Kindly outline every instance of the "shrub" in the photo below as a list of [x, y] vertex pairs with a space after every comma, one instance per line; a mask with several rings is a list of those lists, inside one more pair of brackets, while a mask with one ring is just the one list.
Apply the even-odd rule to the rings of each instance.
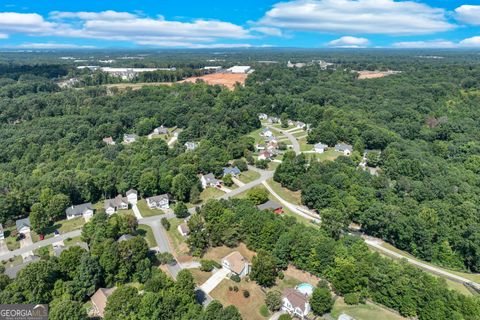
[[238, 275], [234, 274], [229, 278], [233, 281], [236, 282], [237, 282], [237, 283], [241, 281], [241, 279]]
[[282, 298], [280, 292], [276, 291], [270, 291], [266, 293], [265, 303], [269, 310], [273, 312], [277, 311], [281, 308], [282, 304]]
[[176, 261], [174, 257], [171, 253], [167, 252], [162, 252], [164, 253], [158, 253], [156, 256], [157, 259], [160, 264], [172, 264]]
[[209, 272], [213, 270], [215, 268], [219, 269], [221, 266], [220, 264], [213, 260], [202, 260], [200, 261], [201, 267], [200, 265], [200, 270], [205, 272]]
[[267, 317], [269, 316], [269, 312], [267, 307], [266, 305], [262, 305], [260, 308], [260, 313], [263, 317]]
[[167, 231], [171, 229], [170, 228], [171, 226], [169, 221], [164, 217], [161, 219], [161, 223], [162, 225]]
[[280, 320], [290, 320], [293, 318], [288, 314], [283, 314], [277, 319]]
[[234, 293], [235, 292], [238, 292], [239, 290], [238, 286], [235, 285], [233, 288]]
[[243, 290], [243, 295], [245, 298], [249, 298], [250, 294], [248, 290]]
[[231, 286], [229, 286], [229, 291], [233, 291], [233, 287]]
[[345, 303], [351, 305], [355, 305], [359, 303], [360, 301], [360, 297], [358, 293], [349, 293], [345, 295], [344, 298]]
[[284, 274], [281, 270], [279, 273], [278, 271], [278, 278], [282, 280], [284, 279]]

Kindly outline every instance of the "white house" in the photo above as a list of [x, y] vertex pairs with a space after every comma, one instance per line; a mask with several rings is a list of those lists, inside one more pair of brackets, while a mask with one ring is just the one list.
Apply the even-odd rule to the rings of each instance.
[[351, 145], [343, 143], [340, 143], [335, 145], [335, 151], [343, 153], [345, 156], [349, 156], [352, 152], [353, 151], [353, 147]]
[[146, 201], [149, 208], [154, 209], [168, 209], [169, 207], [169, 198], [168, 194], [162, 194], [164, 195], [159, 195], [147, 198]]
[[4, 238], [4, 231], [3, 226], [4, 225], [0, 224], [0, 240], [3, 240]]
[[318, 143], [314, 145], [314, 151], [317, 153], [322, 153], [326, 151], [328, 147], [326, 144], [320, 143]]
[[202, 175], [200, 179], [203, 189], [207, 188], [208, 187], [216, 187], [220, 185], [220, 181], [214, 177], [213, 173], [208, 173], [210, 174]]
[[138, 192], [136, 190], [132, 189], [131, 189], [126, 192], [126, 195], [128, 202], [129, 203], [133, 205], [137, 205], [136, 204], [138, 200]]
[[111, 215], [118, 212], [118, 210], [124, 210], [128, 209], [128, 203], [129, 205], [128, 198], [126, 197], [122, 197], [122, 195], [116, 195], [118, 196], [112, 199], [106, 199], [105, 202], [104, 206], [105, 212], [109, 215]]
[[93, 207], [91, 203], [85, 203], [83, 204], [77, 205], [69, 207], [66, 210], [66, 214], [67, 220], [73, 219], [74, 218], [83, 216], [86, 221], [88, 221], [93, 215], [94, 211]]
[[186, 150], [192, 151], [198, 148], [198, 143], [194, 142], [187, 142], [184, 144], [186, 148]]
[[295, 124], [296, 127], [302, 129], [306, 127], [306, 124], [305, 123], [300, 121], [296, 121]]
[[292, 288], [287, 288], [283, 291], [282, 300], [282, 305], [281, 309], [285, 311], [291, 315], [303, 319], [309, 314], [311, 310], [308, 296]]
[[115, 145], [115, 142], [111, 136], [103, 138], [103, 140], [102, 141], [108, 145]]
[[229, 271], [230, 271], [230, 274], [234, 274], [240, 276], [238, 277], [243, 277], [249, 274], [251, 266], [249, 262], [237, 251], [234, 251], [222, 259], [222, 266]]
[[182, 236], [185, 237], [189, 234], [189, 230], [188, 226], [186, 222], [183, 223], [179, 225], [178, 225], [177, 229]]
[[266, 120], [268, 117], [268, 115], [264, 113], [260, 113], [258, 116], [259, 120]]
[[18, 232], [18, 233], [23, 234], [29, 233], [31, 230], [31, 226], [29, 217], [26, 218], [17, 220], [16, 221], [16, 228]]
[[139, 139], [138, 135], [134, 134], [124, 134], [123, 142], [126, 144], [129, 144], [134, 142], [138, 140]]
[[262, 136], [268, 138], [268, 137], [272, 137], [273, 135], [272, 131], [268, 128], [264, 128], [260, 134]]
[[168, 134], [168, 129], [162, 125], [161, 126], [154, 129], [153, 134], [159, 135], [164, 134]]
[[226, 70], [232, 73], [239, 74], [245, 74], [253, 71], [253, 69], [249, 66], [234, 66]]
[[257, 151], [263, 150], [267, 149], [266, 148], [265, 144], [256, 144], [255, 148], [256, 148]]

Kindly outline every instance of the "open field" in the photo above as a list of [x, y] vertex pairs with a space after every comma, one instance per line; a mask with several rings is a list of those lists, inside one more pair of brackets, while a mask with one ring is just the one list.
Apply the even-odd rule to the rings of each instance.
[[[221, 302], [224, 306], [235, 305], [238, 309], [244, 319], [253, 320], [266, 319], [260, 313], [261, 306], [264, 305], [265, 294], [254, 281], [247, 282], [243, 279], [239, 284], [229, 279], [225, 279], [209, 294], [215, 299]], [[244, 298], [243, 291], [248, 290], [250, 294], [249, 298]], [[233, 288], [235, 285], [239, 288], [238, 292], [232, 291], [228, 288]]]
[[305, 155], [308, 160], [315, 161], [323, 162], [324, 161], [332, 161], [339, 157], [339, 156], [344, 155], [340, 152], [338, 152], [333, 149], [329, 149], [322, 153], [306, 153]]
[[338, 298], [335, 302], [334, 306], [331, 313], [336, 320], [340, 314], [344, 313], [352, 317], [357, 320], [402, 320], [407, 319], [389, 310], [372, 303], [363, 304], [355, 305], [347, 305], [343, 300], [343, 298]]
[[154, 210], [149, 208], [147, 204], [145, 199], [144, 199], [137, 201], [137, 206], [140, 211], [141, 215], [144, 217], [148, 217], [160, 215], [164, 214], [164, 211], [157, 209]]
[[399, 71], [394, 71], [388, 70], [390, 71], [355, 71], [359, 74], [358, 78], [359, 80], [366, 79], [370, 79], [381, 78], [399, 73]]
[[271, 178], [267, 180], [268, 185], [272, 188], [274, 192], [278, 194], [280, 197], [289, 202], [298, 205], [302, 204], [301, 203], [301, 192], [299, 191], [293, 191], [289, 190], [286, 188], [282, 187], [280, 183], [274, 181], [273, 178]]
[[202, 202], [206, 202], [207, 200], [219, 197], [223, 195], [225, 193], [217, 188], [209, 187], [202, 191], [200, 195], [200, 199]]
[[251, 182], [259, 178], [260, 176], [260, 174], [258, 172], [250, 170], [243, 172], [239, 175], [238, 179], [241, 181], [246, 184], [247, 183]]
[[300, 151], [304, 152], [305, 151], [312, 151], [314, 146], [313, 144], [308, 144], [307, 141], [306, 137], [304, 138], [297, 139], [300, 145]]
[[156, 242], [154, 237], [153, 232], [150, 226], [144, 225], [139, 225], [137, 229], [137, 233], [143, 237], [146, 241], [150, 249], [151, 248], [156, 246]]
[[[180, 224], [184, 222], [184, 219], [173, 218], [169, 220], [170, 224], [170, 228], [167, 233], [171, 248], [173, 249], [173, 254], [178, 258], [182, 256], [186, 256], [188, 253], [188, 247], [183, 236], [179, 233], [177, 228]], [[185, 259], [178, 259], [183, 261]]]
[[198, 77], [191, 77], [180, 81], [177, 83], [190, 82], [194, 83], [198, 80], [202, 80], [206, 83], [210, 85], [222, 85], [226, 87], [231, 90], [235, 88], [235, 84], [240, 83], [238, 84], [244, 85], [247, 78], [249, 74], [242, 74], [220, 73], [212, 73], [214, 74], [209, 74]]

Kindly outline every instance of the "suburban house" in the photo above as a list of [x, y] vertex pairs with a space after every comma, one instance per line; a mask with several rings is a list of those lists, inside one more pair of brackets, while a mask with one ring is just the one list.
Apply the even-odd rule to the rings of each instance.
[[259, 120], [266, 120], [268, 117], [268, 115], [264, 113], [260, 113], [258, 116]]
[[117, 242], [121, 242], [129, 240], [133, 238], [134, 238], [134, 236], [130, 234], [124, 234], [118, 238], [117, 241]]
[[26, 218], [17, 220], [16, 221], [16, 230], [19, 232], [17, 233], [24, 234], [29, 233], [31, 230], [31, 226], [29, 217]]
[[265, 160], [269, 159], [273, 156], [271, 152], [267, 151], [261, 151], [258, 156], [258, 160]]
[[249, 262], [237, 251], [234, 251], [222, 259], [222, 266], [226, 269], [230, 271], [230, 274], [234, 274], [240, 276], [238, 277], [243, 277], [249, 274], [251, 266]]
[[295, 124], [296, 127], [302, 129], [306, 127], [306, 124], [305, 123], [300, 121], [296, 121]]
[[345, 156], [349, 156], [352, 152], [353, 151], [353, 147], [351, 145], [343, 143], [340, 143], [335, 145], [335, 151], [343, 153]]
[[187, 151], [188, 150], [192, 151], [198, 148], [198, 143], [194, 142], [187, 142], [183, 145], [185, 145]]
[[229, 174], [234, 177], [236, 177], [241, 173], [240, 169], [237, 168], [239, 167], [234, 166], [236, 167], [224, 167], [223, 170], [223, 176], [225, 176]]
[[210, 174], [202, 175], [200, 179], [203, 189], [207, 188], [208, 187], [216, 187], [220, 186], [220, 181], [214, 177], [213, 173], [208, 173]]
[[104, 139], [102, 141], [108, 145], [115, 145], [115, 142], [111, 136], [109, 137], [102, 138]]
[[162, 194], [164, 195], [159, 195], [147, 198], [146, 200], [147, 204], [150, 209], [168, 209], [169, 207], [169, 198], [168, 194]]
[[177, 228], [177, 229], [182, 236], [185, 237], [189, 234], [189, 230], [188, 226], [186, 222], [179, 224]]
[[136, 204], [138, 200], [138, 192], [136, 190], [132, 189], [131, 189], [126, 192], [126, 197], [129, 203], [133, 205], [137, 205]]
[[283, 291], [282, 300], [282, 307], [281, 309], [285, 311], [291, 315], [291, 316], [298, 317], [301, 319], [305, 318], [310, 312], [310, 308], [309, 299], [308, 295], [306, 295], [292, 288], [287, 288]]
[[278, 147], [278, 141], [274, 140], [273, 140], [269, 142], [268, 141], [267, 148], [267, 149], [271, 151], [271, 150], [279, 148]]
[[265, 142], [270, 143], [278, 143], [278, 141], [277, 137], [276, 137], [272, 135], [273, 136], [267, 137], [263, 140], [265, 140]]
[[168, 134], [168, 129], [162, 125], [161, 126], [154, 129], [153, 134], [159, 135], [164, 134]]
[[82, 204], [73, 206], [67, 208], [66, 211], [67, 220], [73, 219], [74, 218], [83, 216], [86, 221], [87, 221], [93, 216], [94, 210], [91, 203], [86, 203]]
[[268, 117], [267, 120], [268, 123], [273, 124], [281, 122], [279, 121], [281, 120], [277, 117]]
[[257, 149], [255, 150], [265, 150], [266, 148], [265, 144], [256, 144], [255, 148]]
[[139, 136], [135, 134], [124, 134], [123, 142], [126, 144], [129, 144], [134, 142], [138, 140], [139, 138]]
[[283, 213], [283, 209], [282, 205], [274, 201], [270, 200], [266, 202], [257, 206], [258, 209], [263, 211], [266, 210], [270, 210], [277, 214], [281, 214]]
[[0, 240], [3, 240], [4, 238], [4, 231], [3, 226], [4, 225], [0, 224]]
[[124, 210], [128, 209], [128, 205], [129, 203], [127, 198], [126, 197], [122, 197], [122, 195], [116, 195], [118, 196], [113, 199], [106, 199], [105, 202], [104, 206], [105, 212], [109, 215], [111, 215], [115, 213], [119, 210]]
[[264, 137], [272, 137], [273, 135], [272, 131], [268, 128], [263, 128], [260, 134], [260, 135]]
[[322, 143], [318, 143], [314, 145], [314, 151], [317, 153], [323, 153], [328, 149], [328, 145]]
[[102, 318], [104, 317], [104, 313], [107, 302], [108, 297], [116, 290], [116, 286], [112, 288], [99, 288], [94, 294], [91, 298], [93, 313], [97, 316], [101, 317]]

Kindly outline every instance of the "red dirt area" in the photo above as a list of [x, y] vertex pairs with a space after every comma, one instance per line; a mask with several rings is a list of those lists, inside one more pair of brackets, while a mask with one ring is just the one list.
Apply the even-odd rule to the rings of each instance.
[[249, 74], [241, 74], [219, 73], [215, 73], [213, 74], [208, 74], [203, 76], [197, 77], [191, 77], [186, 79], [178, 82], [196, 82], [197, 79], [200, 79], [210, 85], [222, 85], [227, 87], [228, 89], [233, 90], [236, 83], [244, 85], [246, 79]]

